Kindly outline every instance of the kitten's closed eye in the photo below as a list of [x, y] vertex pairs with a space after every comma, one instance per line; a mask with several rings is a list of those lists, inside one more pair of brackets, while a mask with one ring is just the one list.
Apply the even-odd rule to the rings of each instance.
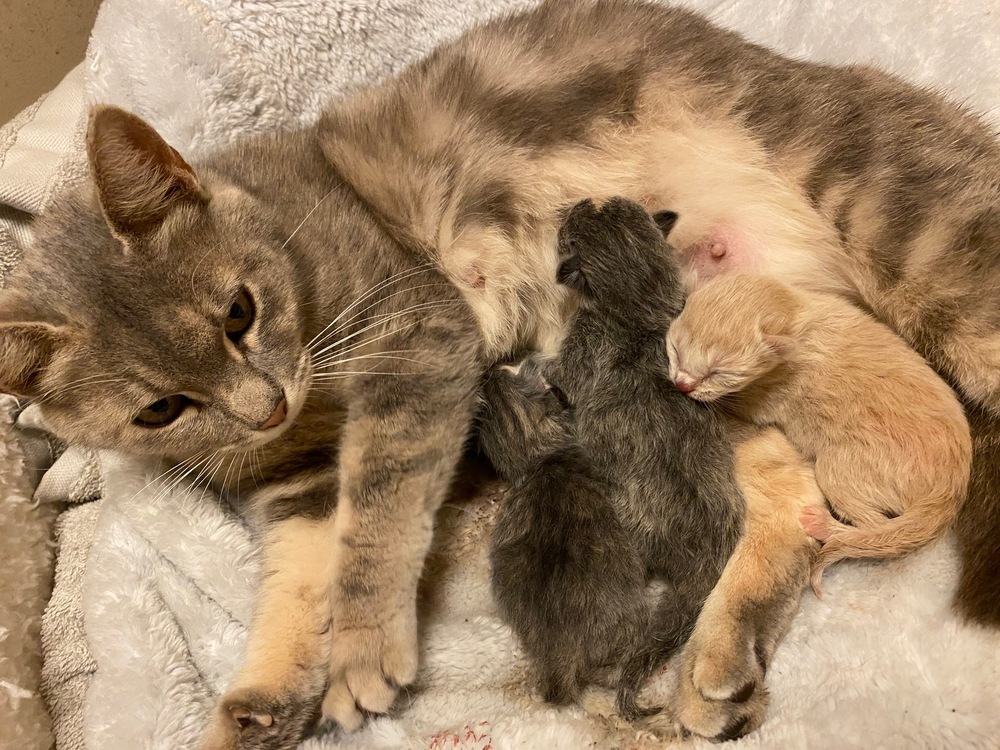
[[163, 427], [176, 420], [191, 402], [189, 398], [180, 394], [176, 394], [158, 400], [140, 411], [133, 421], [138, 425], [148, 427]]
[[238, 343], [242, 337], [255, 321], [255, 308], [253, 300], [247, 288], [242, 288], [237, 296], [232, 302], [224, 324], [224, 330], [227, 337], [234, 343]]

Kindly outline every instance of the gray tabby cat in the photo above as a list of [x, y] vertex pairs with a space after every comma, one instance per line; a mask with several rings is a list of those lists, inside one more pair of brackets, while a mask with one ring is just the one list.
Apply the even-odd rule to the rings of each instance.
[[[1000, 301], [1000, 146], [984, 124], [942, 98], [868, 69], [826, 67], [784, 59], [685, 11], [631, 0], [551, 1], [530, 12], [494, 21], [443, 47], [396, 78], [337, 103], [314, 129], [246, 142], [192, 168], [144, 123], [116, 109], [96, 110], [88, 143], [94, 184], [64, 199], [37, 227], [37, 243], [0, 302], [0, 389], [37, 399], [57, 434], [78, 443], [222, 464], [213, 485], [243, 489], [241, 502], [258, 522], [266, 565], [246, 664], [221, 702], [205, 747], [286, 747], [328, 679], [324, 712], [348, 729], [360, 725], [363, 710], [382, 711], [416, 672], [416, 587], [438, 508], [468, 432], [479, 378], [489, 364], [522, 346], [555, 349], [564, 333], [567, 294], [555, 284], [555, 237], [561, 211], [587, 196], [623, 195], [682, 214], [672, 237], [692, 281], [729, 269], [750, 270], [855, 298], [896, 330], [958, 388], [968, 406], [975, 447], [970, 495], [957, 524], [964, 563], [958, 606], [978, 622], [1000, 624], [1000, 517], [994, 501], [1000, 481]], [[787, 572], [769, 565], [748, 588], [743, 545], [759, 531], [748, 499], [748, 526], [685, 647], [680, 697], [685, 728], [712, 737], [749, 709], [758, 721], [764, 705], [734, 701], [746, 675], [767, 659], [776, 639], [757, 632], [771, 579]], [[794, 607], [784, 599], [776, 609], [789, 618]], [[256, 491], [247, 464], [255, 454]]]
[[[557, 359], [540, 364], [528, 358], [517, 367], [499, 366], [487, 380], [479, 437], [487, 455], [513, 485], [491, 539], [492, 588], [503, 616], [509, 621], [541, 672], [544, 696], [555, 702], [570, 702], [589, 682], [606, 681], [618, 687], [618, 707], [626, 718], [639, 718], [635, 695], [644, 678], [682, 646], [735, 546], [743, 524], [744, 502], [734, 475], [732, 447], [722, 414], [689, 400], [669, 382], [665, 333], [684, 305], [684, 290], [673, 252], [663, 239], [677, 216], [664, 211], [655, 224], [641, 205], [615, 198], [598, 209], [590, 200], [572, 208], [559, 231], [560, 281], [581, 291], [582, 299]], [[651, 575], [667, 586], [653, 612], [645, 590]], [[739, 723], [722, 731], [724, 736], [736, 735], [745, 727]]]

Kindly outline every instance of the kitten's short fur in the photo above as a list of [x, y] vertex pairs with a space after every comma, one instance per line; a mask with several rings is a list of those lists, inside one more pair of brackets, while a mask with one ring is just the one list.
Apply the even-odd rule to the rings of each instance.
[[646, 593], [646, 570], [632, 537], [619, 520], [613, 500], [621, 487], [596, 469], [573, 435], [571, 412], [541, 376], [539, 358], [527, 358], [515, 366], [499, 365], [486, 377], [479, 443], [503, 477], [512, 483], [491, 538], [492, 589], [502, 618], [510, 623], [540, 675], [543, 698], [558, 705], [576, 700], [582, 687], [594, 682], [618, 683], [622, 664], [648, 634], [650, 613]]
[[956, 396], [919, 356], [883, 324], [839, 298], [792, 289], [772, 279], [737, 274], [719, 278], [693, 293], [669, 332], [670, 375], [679, 388], [696, 400], [710, 402], [721, 400], [736, 414], [755, 423], [778, 425], [805, 457], [815, 460], [817, 481], [835, 512], [852, 526], [835, 520], [826, 512], [810, 509], [804, 520], [807, 530], [824, 544], [814, 568], [814, 587], [828, 564], [850, 557], [889, 557], [902, 555], [937, 538], [949, 527], [967, 493], [972, 449], [968, 424]]
[[[35, 227], [36, 242], [0, 300], [0, 389], [34, 398], [59, 436], [79, 443], [183, 458], [196, 477], [200, 461], [256, 521], [266, 566], [244, 665], [213, 717], [205, 748], [292, 748], [328, 681], [325, 714], [349, 729], [360, 725], [363, 711], [382, 711], [417, 670], [416, 589], [436, 510], [448, 489], [472, 418], [476, 385], [488, 366], [522, 348], [555, 348], [565, 330], [565, 294], [551, 281], [557, 269], [556, 232], [563, 211], [586, 196], [627, 195], [654, 210], [675, 208], [682, 216], [672, 236], [689, 280], [745, 269], [856, 298], [921, 352], [970, 403], [976, 448], [970, 494], [957, 523], [963, 560], [958, 604], [964, 614], [983, 623], [1000, 623], [1000, 517], [994, 460], [1000, 433], [1000, 250], [1000, 149], [992, 129], [940, 96], [863, 67], [836, 68], [783, 58], [682, 9], [634, 0], [546, 0], [539, 7], [474, 28], [401, 74], [333, 104], [317, 127], [250, 140], [190, 166], [144, 122], [113, 108], [93, 113], [88, 147], [93, 180], [60, 200]], [[763, 718], [764, 701], [735, 701], [743, 676], [758, 669], [752, 641], [768, 659], [780, 629], [763, 632], [759, 612], [787, 617], [794, 602], [786, 567], [755, 564], [755, 545], [786, 529], [762, 501], [707, 607], [684, 654], [679, 716], [690, 731], [712, 737], [743, 717], [750, 728]], [[237, 346], [223, 333], [242, 284], [253, 294], [261, 313]], [[138, 431], [132, 420], [152, 405], [156, 420], [185, 407], [174, 425]], [[265, 432], [256, 429], [280, 417], [283, 388], [287, 419]], [[767, 452], [755, 451], [750, 464], [768, 465]], [[296, 369], [312, 338], [306, 370]]]
[[[663, 237], [676, 216], [666, 216], [658, 227], [640, 205], [617, 197], [599, 208], [590, 200], [573, 207], [559, 232], [559, 249], [566, 257], [559, 271], [559, 280], [580, 290], [582, 300], [558, 357], [538, 372], [532, 359], [516, 374], [500, 367], [487, 382], [487, 405], [481, 430], [486, 452], [514, 484], [511, 503], [499, 519], [492, 549], [494, 589], [503, 611], [540, 667], [548, 695], [570, 701], [599, 668], [624, 667], [618, 701], [625, 716], [636, 717], [635, 692], [650, 670], [684, 645], [702, 605], [721, 574], [741, 531], [745, 504], [734, 477], [732, 448], [722, 414], [686, 399], [667, 380], [666, 330], [685, 302], [677, 261]], [[664, 581], [669, 589], [650, 615], [645, 594], [647, 573]], [[574, 647], [556, 646], [561, 639]]]

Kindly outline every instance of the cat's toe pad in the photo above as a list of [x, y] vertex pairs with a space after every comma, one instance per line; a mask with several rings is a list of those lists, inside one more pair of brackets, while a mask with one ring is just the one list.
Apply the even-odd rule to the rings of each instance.
[[814, 539], [821, 542], [826, 542], [829, 538], [832, 532], [831, 522], [833, 521], [831, 514], [824, 508], [816, 505], [810, 505], [803, 508], [800, 513], [800, 523], [807, 534]]
[[768, 702], [768, 693], [766, 687], [754, 684], [752, 688], [741, 691], [728, 700], [714, 700], [707, 698], [689, 685], [687, 689], [680, 692], [676, 713], [676, 725], [682, 733], [689, 733], [717, 741], [724, 741], [738, 738], [756, 729], [764, 720]]
[[330, 679], [322, 710], [325, 719], [333, 720], [347, 731], [356, 731], [363, 722], [365, 712], [378, 714], [385, 713], [395, 700], [399, 687], [410, 684], [415, 679], [417, 668], [416, 627], [397, 620], [387, 626], [340, 630], [334, 636], [330, 670]]
[[[717, 741], [733, 739], [756, 729], [763, 722], [768, 702], [768, 693], [764, 681], [764, 663], [746, 643], [745, 638], [734, 638], [717, 633], [716, 637], [704, 640], [694, 639], [686, 650], [675, 700], [674, 713], [678, 725], [688, 732]], [[720, 648], [720, 643], [733, 643], [734, 649]]]

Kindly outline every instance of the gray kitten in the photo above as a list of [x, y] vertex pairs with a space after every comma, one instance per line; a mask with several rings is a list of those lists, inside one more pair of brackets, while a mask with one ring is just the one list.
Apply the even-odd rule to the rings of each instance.
[[[677, 216], [663, 211], [655, 223], [639, 204], [615, 198], [600, 208], [588, 200], [573, 207], [559, 232], [559, 249], [566, 257], [559, 270], [559, 281], [580, 291], [582, 300], [560, 354], [539, 372], [537, 360], [495, 369], [485, 384], [486, 404], [480, 434], [486, 452], [513, 486], [510, 499], [501, 514], [492, 541], [493, 585], [500, 608], [540, 668], [546, 698], [572, 700], [585, 683], [606, 676], [619, 685], [618, 707], [628, 719], [640, 715], [634, 695], [649, 672], [681, 647], [740, 536], [745, 504], [734, 475], [732, 446], [721, 415], [686, 398], [668, 380], [665, 332], [683, 307], [684, 293], [673, 251], [662, 238]], [[651, 613], [645, 585], [651, 576], [665, 582], [667, 590]]]

